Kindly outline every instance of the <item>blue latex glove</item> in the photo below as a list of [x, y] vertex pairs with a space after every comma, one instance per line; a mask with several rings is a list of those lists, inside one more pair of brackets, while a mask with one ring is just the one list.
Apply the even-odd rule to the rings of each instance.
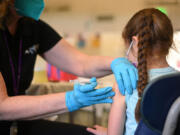
[[114, 96], [116, 94], [112, 91], [112, 87], [107, 87], [99, 89], [95, 89], [95, 88], [97, 85], [97, 83], [96, 78], [92, 78], [90, 81], [90, 84], [80, 85], [79, 83], [74, 85], [74, 90], [67, 92], [66, 93], [66, 97], [65, 97], [67, 109], [71, 112], [77, 110], [83, 107], [89, 106], [94, 104], [107, 103], [112, 103], [113, 101], [110, 97]]
[[136, 89], [138, 77], [138, 72], [135, 66], [130, 62], [129, 62], [127, 58], [115, 58], [117, 59], [113, 60], [111, 64], [111, 68], [115, 76], [116, 80], [118, 84], [119, 89], [122, 95], [125, 95], [125, 90], [129, 93], [127, 94], [132, 94], [134, 88], [135, 89]]

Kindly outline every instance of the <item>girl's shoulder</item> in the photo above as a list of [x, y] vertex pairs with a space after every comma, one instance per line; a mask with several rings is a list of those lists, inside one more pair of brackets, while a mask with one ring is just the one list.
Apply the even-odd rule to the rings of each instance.
[[150, 81], [156, 78], [161, 76], [170, 74], [178, 72], [180, 71], [178, 71], [172, 67], [168, 66], [170, 67], [160, 68], [158, 68], [149, 70], [148, 74], [149, 76], [149, 81]]

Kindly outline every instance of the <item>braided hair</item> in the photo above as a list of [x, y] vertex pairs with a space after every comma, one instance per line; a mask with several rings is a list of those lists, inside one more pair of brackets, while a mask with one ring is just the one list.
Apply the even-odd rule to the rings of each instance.
[[147, 64], [150, 59], [154, 55], [158, 56], [159, 58], [168, 54], [169, 49], [171, 46], [173, 42], [173, 28], [170, 19], [164, 14], [158, 10], [153, 8], [148, 8], [140, 11], [135, 14], [129, 21], [125, 27], [122, 36], [126, 43], [130, 43], [132, 39], [133, 36], [137, 36], [139, 41], [138, 44], [138, 67], [137, 65], [139, 77], [138, 81], [138, 85], [137, 87], [139, 99], [135, 110], [135, 117], [138, 122], [141, 118], [140, 113], [141, 97], [142, 97], [144, 89], [146, 86], [148, 82], [148, 73]]

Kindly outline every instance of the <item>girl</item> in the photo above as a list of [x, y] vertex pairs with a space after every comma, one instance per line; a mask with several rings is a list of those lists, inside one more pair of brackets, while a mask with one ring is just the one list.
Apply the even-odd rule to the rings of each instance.
[[118, 89], [118, 88], [115, 84], [115, 90], [116, 94], [114, 98], [114, 102], [112, 105], [109, 117], [108, 128], [108, 135], [133, 135], [136, 129], [137, 124], [141, 117], [140, 114], [140, 105], [141, 99], [144, 89], [148, 82], [155, 78], [163, 75], [172, 73], [177, 72], [173, 68], [169, 66], [166, 60], [166, 56], [168, 53], [169, 49], [172, 45], [173, 41], [173, 30], [171, 22], [169, 18], [164, 14], [158, 10], [153, 8], [147, 8], [149, 9], [144, 9], [136, 13], [129, 21], [125, 27], [122, 36], [126, 44], [129, 48], [127, 52], [127, 57], [138, 69], [138, 73], [139, 77], [137, 89], [133, 91], [132, 96], [126, 93], [125, 96], [122, 96]]

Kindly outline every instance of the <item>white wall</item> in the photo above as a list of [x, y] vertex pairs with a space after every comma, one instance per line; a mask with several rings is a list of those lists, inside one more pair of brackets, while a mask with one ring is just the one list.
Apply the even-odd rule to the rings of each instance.
[[[47, 22], [59, 32], [62, 36], [65, 33], [69, 33], [72, 35], [77, 35], [80, 31], [88, 34], [96, 32], [100, 32], [102, 35], [101, 40], [100, 55], [106, 55], [111, 56], [124, 55], [124, 49], [123, 42], [121, 38], [121, 33], [124, 26], [130, 17], [136, 12], [141, 9], [148, 7], [156, 7], [160, 6], [166, 8], [168, 12], [168, 15], [172, 21], [175, 29], [180, 29], [180, 1], [179, 4], [159, 5], [148, 5], [146, 1], [150, 1], [154, 2], [159, 0], [45, 0], [46, 8], [41, 18]], [[97, 22], [96, 16], [101, 15], [107, 15], [114, 15], [114, 20], [110, 21], [102, 22]], [[68, 12], [59, 12], [58, 10], [59, 6], [69, 5], [72, 9]], [[45, 66], [42, 67], [45, 69]]]
[[[80, 31], [84, 30], [83, 27], [88, 27], [88, 24], [90, 24], [88, 31], [90, 30], [95, 31], [93, 30], [104, 31], [111, 31], [122, 30], [122, 29], [124, 25], [127, 21], [134, 13], [143, 8], [150, 7], [158, 7], [160, 6], [166, 8], [168, 12], [168, 15], [171, 19], [174, 25], [175, 29], [179, 28], [180, 30], [180, 5], [180, 0], [90, 0], [45, 0], [46, 7], [48, 12], [44, 12], [42, 18], [46, 20], [51, 24], [56, 27], [57, 27], [63, 31], [72, 31], [72, 32], [76, 31]], [[98, 23], [95, 18], [98, 15], [107, 15], [113, 14], [115, 18], [114, 21], [105, 23]], [[58, 12], [58, 8], [64, 5], [69, 5], [72, 9], [68, 12]], [[150, 5], [147, 3], [150, 1], [153, 3], [165, 1], [169, 1], [170, 3], [170, 4], [152, 4]], [[179, 4], [171, 4], [171, 3], [171, 2], [178, 1], [179, 3]]]

